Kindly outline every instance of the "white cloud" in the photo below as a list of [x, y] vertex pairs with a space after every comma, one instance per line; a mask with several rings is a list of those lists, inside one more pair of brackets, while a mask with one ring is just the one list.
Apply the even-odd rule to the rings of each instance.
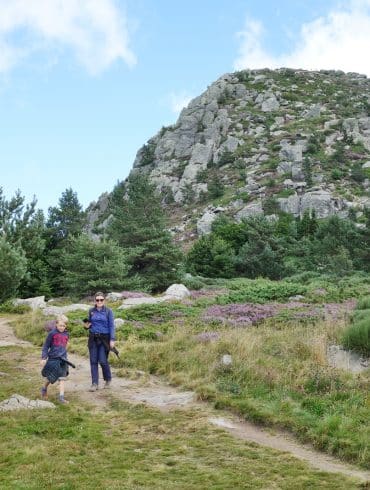
[[0, 72], [5, 72], [10, 70], [31, 54], [42, 51], [56, 51], [68, 48], [72, 50], [80, 63], [91, 73], [95, 74], [105, 69], [116, 60], [122, 60], [129, 66], [133, 66], [137, 61], [129, 46], [127, 19], [123, 13], [119, 11], [114, 0], [0, 0]]
[[169, 96], [171, 110], [176, 114], [179, 114], [183, 108], [185, 108], [189, 103], [192, 99], [194, 97], [184, 92], [178, 94], [172, 93]]
[[234, 64], [234, 68], [238, 70], [248, 68], [266, 68], [289, 67], [309, 69], [338, 69], [346, 72], [350, 71], [364, 73], [370, 76], [370, 59], [368, 55], [370, 48], [370, 0], [353, 0], [347, 8], [337, 8], [328, 13], [325, 17], [320, 17], [309, 23], [303, 24], [299, 35], [291, 50], [278, 56], [271, 55], [264, 49], [262, 43], [264, 30], [262, 24], [247, 17], [244, 30], [236, 35], [241, 39], [239, 55]]

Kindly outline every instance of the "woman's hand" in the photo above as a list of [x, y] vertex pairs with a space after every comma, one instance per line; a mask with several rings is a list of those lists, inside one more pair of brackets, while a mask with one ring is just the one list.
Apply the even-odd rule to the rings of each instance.
[[115, 341], [114, 340], [110, 340], [110, 348], [114, 348], [115, 344]]
[[40, 366], [42, 367], [46, 364], [47, 360], [45, 359], [41, 359], [40, 362]]

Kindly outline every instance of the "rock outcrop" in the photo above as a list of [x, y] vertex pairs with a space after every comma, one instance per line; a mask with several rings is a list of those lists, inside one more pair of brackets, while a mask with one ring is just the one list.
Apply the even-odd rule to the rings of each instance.
[[[155, 182], [170, 216], [173, 233], [179, 237], [194, 237], [209, 233], [218, 208], [236, 220], [261, 214], [269, 214], [271, 206], [265, 205], [273, 200], [275, 209], [301, 216], [307, 210], [315, 210], [317, 217], [322, 218], [335, 214], [346, 217], [350, 209], [360, 212], [369, 205], [370, 169], [370, 81], [363, 75], [333, 71], [307, 71], [282, 68], [277, 70], [248, 70], [224, 75], [208, 87], [204, 93], [192, 100], [181, 113], [176, 124], [163, 128], [139, 150], [134, 162], [132, 172], [144, 172]], [[108, 196], [104, 195], [99, 203], [92, 205], [89, 219], [91, 231], [97, 225], [104, 225], [107, 219]], [[179, 205], [186, 210], [185, 219], [178, 212]]]

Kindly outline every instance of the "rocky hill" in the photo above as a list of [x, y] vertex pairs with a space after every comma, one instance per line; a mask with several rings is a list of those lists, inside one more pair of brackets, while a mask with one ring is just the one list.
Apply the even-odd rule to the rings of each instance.
[[[173, 232], [179, 239], [188, 240], [210, 231], [211, 223], [219, 213], [225, 213], [237, 220], [257, 214], [275, 215], [282, 211], [300, 216], [308, 209], [315, 209], [318, 218], [336, 214], [345, 217], [349, 215], [361, 222], [363, 208], [370, 206], [370, 80], [364, 75], [334, 71], [307, 71], [282, 68], [277, 70], [249, 70], [223, 75], [182, 111], [175, 125], [163, 128], [138, 151], [132, 172], [146, 172], [157, 185], [169, 213]], [[109, 213], [107, 207], [108, 197], [105, 193], [100, 200], [89, 207], [90, 227], [104, 221]]]

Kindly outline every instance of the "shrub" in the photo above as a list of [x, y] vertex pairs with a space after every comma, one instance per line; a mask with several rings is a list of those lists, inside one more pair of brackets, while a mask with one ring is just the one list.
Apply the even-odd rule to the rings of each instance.
[[25, 304], [15, 305], [12, 300], [7, 300], [7, 301], [0, 305], [0, 313], [22, 314], [26, 313], [30, 311], [30, 306]]
[[194, 290], [198, 290], [204, 287], [205, 283], [200, 276], [185, 276], [182, 280], [181, 282], [189, 289]]
[[271, 281], [266, 279], [248, 280], [240, 280], [240, 279], [231, 282], [229, 286], [231, 290], [228, 295], [224, 295], [217, 298], [217, 303], [221, 304], [250, 302], [251, 303], [264, 303], [267, 301], [279, 301], [284, 300], [294, 295], [306, 293], [306, 287], [299, 284], [282, 281]]

